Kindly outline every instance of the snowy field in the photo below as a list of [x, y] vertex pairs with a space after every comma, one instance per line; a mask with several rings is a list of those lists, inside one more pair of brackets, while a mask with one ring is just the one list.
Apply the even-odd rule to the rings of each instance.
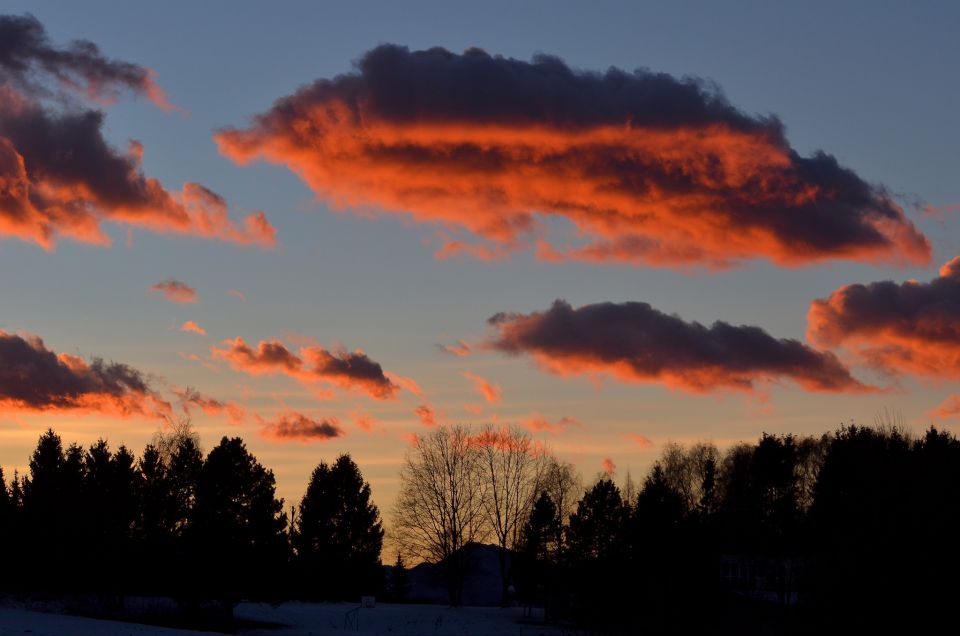
[[[359, 610], [356, 627], [344, 627], [347, 613], [358, 606], [353, 604], [286, 603], [276, 607], [264, 604], [242, 603], [234, 610], [237, 618], [285, 625], [277, 628], [244, 630], [237, 633], [253, 636], [276, 634], [276, 636], [354, 634], [361, 636], [395, 635], [402, 636], [426, 635], [559, 636], [564, 631], [525, 622], [521, 608], [504, 609], [483, 607], [450, 608], [436, 605], [403, 605], [379, 604], [374, 608]], [[13, 608], [0, 607], [0, 636], [28, 634], [34, 636], [183, 636], [211, 633], [166, 628], [37, 612]]]

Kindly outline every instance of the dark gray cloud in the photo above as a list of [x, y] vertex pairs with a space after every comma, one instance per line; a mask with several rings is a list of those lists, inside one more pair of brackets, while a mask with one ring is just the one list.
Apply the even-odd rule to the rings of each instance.
[[488, 320], [495, 331], [487, 346], [513, 355], [530, 354], [546, 369], [559, 374], [609, 374], [625, 381], [662, 383], [668, 386], [696, 392], [725, 388], [751, 390], [759, 383], [792, 380], [807, 390], [827, 392], [863, 392], [871, 389], [851, 376], [850, 371], [831, 353], [816, 350], [796, 340], [775, 338], [756, 326], [735, 326], [718, 320], [709, 327], [661, 312], [642, 302], [589, 304], [575, 309], [565, 301], [557, 300], [548, 311], [527, 314], [499, 313]]
[[7, 409], [31, 411], [82, 410], [117, 415], [163, 416], [170, 413], [170, 405], [157, 395], [141, 372], [125, 364], [108, 362], [96, 357], [89, 362], [69, 354], [58, 354], [48, 349], [40, 338], [33, 336], [21, 336], [0, 331], [0, 403]]
[[96, 44], [86, 40], [75, 40], [65, 47], [59, 47], [50, 42], [44, 27], [33, 15], [26, 14], [21, 16], [0, 15], [0, 83], [14, 86], [20, 91], [30, 93], [48, 93], [51, 89], [48, 80], [55, 80], [56, 89], [77, 91], [92, 99], [109, 102], [115, 99], [121, 89], [147, 96], [164, 108], [171, 108], [159, 86], [154, 82], [151, 70], [137, 64], [109, 59], [102, 54]]

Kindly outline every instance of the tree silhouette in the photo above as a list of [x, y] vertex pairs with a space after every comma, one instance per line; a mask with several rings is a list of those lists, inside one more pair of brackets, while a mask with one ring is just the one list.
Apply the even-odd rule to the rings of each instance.
[[155, 444], [165, 465], [171, 500], [173, 504], [171, 523], [175, 535], [182, 537], [191, 518], [196, 498], [197, 485], [204, 462], [198, 435], [193, 431], [189, 420], [180, 420], [168, 435], [158, 434], [155, 438]]
[[603, 628], [613, 627], [610, 623], [613, 618], [606, 609], [612, 599], [623, 592], [627, 582], [625, 565], [626, 549], [625, 534], [629, 511], [622, 501], [619, 489], [610, 478], [604, 477], [597, 481], [591, 489], [586, 492], [578, 504], [576, 512], [571, 515], [567, 532], [567, 558], [571, 568], [570, 577], [574, 597], [572, 611], [578, 620]]
[[78, 461], [76, 452], [72, 452], [69, 469], [60, 437], [49, 428], [40, 438], [29, 462], [30, 475], [23, 483], [25, 549], [31, 554], [35, 566], [24, 573], [30, 586], [40, 590], [59, 591], [75, 584], [75, 580], [80, 574], [74, 569], [68, 572], [63, 572], [60, 565], [73, 555], [76, 545], [82, 543], [72, 529], [77, 525], [76, 511], [82, 480], [82, 450]]
[[391, 601], [398, 603], [403, 603], [409, 601], [410, 587], [409, 571], [403, 558], [401, 553], [398, 552], [396, 562], [391, 570], [389, 591]]
[[168, 590], [174, 569], [173, 565], [177, 558], [175, 529], [178, 516], [178, 503], [174, 500], [169, 472], [159, 448], [149, 443], [143, 451], [139, 464], [138, 512], [136, 524], [136, 539], [137, 561], [143, 571], [151, 574], [140, 579], [140, 588], [147, 594]]
[[[911, 517], [915, 514], [925, 515], [933, 511], [917, 508], [912, 483], [918, 483], [910, 453], [910, 440], [899, 430], [885, 431], [851, 426], [837, 431], [830, 444], [815, 487], [815, 500], [810, 512], [812, 533], [817, 557], [814, 562], [813, 596], [822, 616], [841, 627], [854, 630], [907, 627], [894, 624], [915, 612], [917, 589], [926, 587], [927, 581], [916, 578], [916, 553], [906, 547], [917, 537]], [[881, 606], [889, 610], [882, 615], [875, 613]], [[914, 617], [918, 620], [930, 615], [919, 613]]]
[[485, 521], [484, 502], [488, 485], [483, 479], [477, 447], [467, 426], [443, 426], [425, 435], [417, 436], [414, 446], [409, 450], [400, 476], [401, 485], [394, 512], [394, 527], [396, 541], [407, 554], [412, 554], [424, 560], [443, 563], [450, 605], [457, 606], [461, 603], [462, 590], [469, 563], [465, 548], [470, 543], [483, 541], [490, 533]]
[[575, 513], [571, 515], [568, 529], [567, 540], [570, 549], [579, 559], [590, 558], [606, 558], [614, 556], [619, 549], [621, 534], [628, 512], [621, 498], [619, 489], [610, 478], [600, 478], [579, 502]]
[[530, 514], [530, 510], [544, 482], [545, 473], [548, 466], [546, 452], [535, 444], [531, 436], [517, 427], [499, 428], [488, 424], [482, 429], [475, 442], [479, 455], [478, 465], [487, 488], [484, 506], [488, 523], [499, 548], [498, 561], [501, 578], [501, 604], [506, 607], [509, 602], [508, 592], [512, 576], [511, 565], [511, 553], [518, 548], [522, 529]]
[[558, 560], [562, 554], [565, 546], [565, 528], [570, 517], [575, 511], [579, 500], [584, 492], [582, 480], [572, 463], [560, 461], [553, 456], [549, 457], [544, 479], [544, 487], [555, 507], [557, 516], [555, 525], [556, 535], [554, 543]]
[[546, 491], [541, 491], [530, 512], [528, 519], [523, 525], [518, 553], [517, 578], [518, 590], [526, 605], [531, 607], [534, 602], [546, 600], [550, 595], [548, 588], [554, 574], [556, 560], [559, 556], [558, 531], [559, 520], [556, 506]]
[[[3, 471], [2, 466], [0, 466], [0, 545], [3, 551], [10, 551], [10, 544], [9, 542], [12, 531], [12, 514], [10, 498]], [[0, 584], [0, 589], [3, 589], [3, 584]]]
[[383, 572], [380, 560], [383, 538], [383, 531], [378, 508], [371, 502], [371, 488], [349, 455], [343, 454], [330, 466], [322, 462], [313, 471], [309, 485], [299, 507], [293, 539], [303, 583], [301, 590], [311, 597], [341, 600], [345, 599], [356, 600], [363, 593], [375, 593], [383, 587]]
[[112, 454], [105, 440], [101, 439], [89, 448], [84, 459], [83, 506], [83, 521], [87, 532], [86, 547], [92, 567], [88, 580], [95, 590], [115, 589], [124, 582], [118, 581], [115, 574], [129, 561], [133, 552], [133, 532], [138, 516], [138, 497], [141, 478], [136, 466], [136, 460], [123, 445]]
[[223, 437], [218, 445], [210, 451], [199, 472], [191, 523], [187, 529], [194, 563], [199, 567], [195, 581], [201, 589], [214, 590], [221, 600], [234, 603], [243, 595], [262, 596], [276, 589], [276, 582], [287, 557], [286, 515], [283, 511], [283, 502], [275, 497], [275, 479], [272, 471], [265, 469], [247, 450], [241, 439]]

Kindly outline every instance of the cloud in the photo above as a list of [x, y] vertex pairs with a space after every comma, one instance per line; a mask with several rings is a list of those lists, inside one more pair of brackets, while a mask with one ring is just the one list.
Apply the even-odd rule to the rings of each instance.
[[241, 405], [235, 402], [224, 402], [205, 395], [192, 388], [188, 387], [184, 389], [173, 389], [174, 393], [178, 398], [185, 413], [192, 414], [194, 407], [199, 408], [203, 413], [213, 416], [226, 415], [232, 424], [242, 424], [246, 419], [246, 409]]
[[911, 280], [900, 283], [885, 281], [847, 285], [835, 290], [828, 298], [813, 300], [808, 311], [808, 339], [821, 346], [846, 348], [869, 366], [894, 375], [909, 373], [936, 378], [960, 379], [960, 256], [942, 266], [937, 277], [926, 283]]
[[358, 411], [352, 411], [350, 416], [356, 426], [364, 432], [369, 433], [382, 429], [382, 425], [371, 414]]
[[574, 418], [565, 416], [555, 422], [551, 422], [539, 413], [534, 411], [523, 423], [523, 426], [532, 431], [536, 432], [559, 433], [565, 430], [571, 426], [581, 426], [580, 422]]
[[[221, 152], [241, 165], [257, 160], [286, 165], [333, 207], [405, 216], [437, 227], [445, 238], [438, 256], [465, 253], [496, 260], [506, 252], [538, 245], [537, 254], [545, 260], [614, 261], [658, 266], [723, 268], [757, 258], [792, 267], [830, 259], [927, 264], [932, 248], [882, 186], [871, 185], [823, 151], [804, 158], [791, 147], [776, 116], [752, 117], [732, 106], [714, 84], [642, 69], [630, 72], [612, 68], [603, 73], [575, 71], [555, 56], [538, 55], [530, 62], [490, 55], [476, 48], [458, 54], [439, 48], [416, 52], [397, 45], [381, 45], [363, 55], [353, 73], [318, 80], [279, 100], [245, 128], [224, 128], [215, 136]], [[562, 219], [572, 227], [560, 238], [547, 219]]]
[[195, 333], [202, 336], [206, 336], [207, 334], [206, 330], [202, 327], [192, 320], [187, 320], [180, 326], [179, 331], [184, 332], [190, 332]]
[[238, 290], [234, 289], [229, 289], [228, 294], [237, 298], [241, 301], [246, 301], [246, 295], [242, 292]]
[[950, 395], [937, 407], [931, 410], [926, 414], [930, 417], [940, 419], [945, 419], [960, 418], [960, 396], [956, 395]]
[[[211, 348], [212, 357], [227, 361], [233, 369], [253, 375], [281, 373], [305, 382], [321, 382], [335, 385], [343, 389], [361, 391], [376, 399], [385, 400], [394, 398], [401, 386], [387, 377], [380, 364], [372, 360], [361, 350], [350, 352], [345, 350], [333, 351], [317, 346], [303, 346], [296, 355], [279, 341], [260, 341], [254, 350], [240, 336], [232, 340], [223, 341], [220, 347]], [[410, 385], [407, 379], [403, 378], [404, 383]]]
[[414, 411], [414, 412], [419, 418], [423, 426], [432, 427], [436, 426], [436, 414], [433, 408], [428, 405], [418, 405]]
[[482, 404], [467, 403], [462, 406], [465, 411], [474, 415], [479, 415], [483, 412], [484, 408]]
[[279, 415], [273, 422], [265, 423], [259, 431], [261, 436], [267, 439], [280, 442], [288, 442], [292, 441], [305, 444], [329, 440], [343, 435], [344, 433], [336, 417], [332, 417], [316, 420], [296, 412], [289, 411]]
[[448, 345], [438, 344], [436, 345], [440, 350], [458, 357], [466, 357], [470, 355], [472, 351], [470, 345], [466, 342], [459, 339], [455, 345]]
[[487, 402], [493, 404], [501, 402], [501, 389], [499, 385], [491, 383], [490, 381], [483, 377], [473, 373], [464, 371], [460, 374], [474, 383], [474, 389], [478, 394], [482, 395]]
[[637, 445], [640, 449], [645, 450], [653, 448], [654, 444], [647, 436], [635, 433], [629, 432], [624, 434], [624, 437]]
[[140, 65], [108, 59], [101, 54], [96, 44], [85, 40], [75, 40], [67, 47], [57, 47], [50, 42], [43, 26], [34, 16], [27, 14], [22, 16], [0, 15], [0, 79], [0, 83], [12, 85], [27, 93], [49, 94], [53, 89], [49, 87], [49, 81], [53, 79], [58, 89], [69, 89], [82, 93], [89, 99], [106, 104], [116, 101], [120, 89], [125, 89], [139, 95], [144, 95], [164, 110], [173, 110], [177, 108], [168, 102], [163, 90], [154, 81], [155, 72]]
[[616, 471], [616, 465], [611, 458], [604, 458], [601, 463], [602, 471], [608, 478], [612, 478]]
[[183, 282], [171, 278], [166, 281], [154, 284], [148, 290], [152, 292], [162, 293], [169, 302], [188, 304], [197, 302], [198, 298], [196, 289]]
[[184, 352], [178, 352], [178, 355], [183, 359], [199, 363], [206, 368], [214, 372], [219, 372], [219, 368], [215, 365], [196, 354]]
[[394, 384], [418, 397], [423, 397], [423, 391], [417, 382], [411, 378], [406, 377], [390, 372], [385, 372], [384, 376]]
[[724, 389], [751, 391], [759, 384], [789, 379], [810, 392], [863, 392], [873, 390], [852, 377], [849, 370], [831, 353], [818, 351], [796, 340], [774, 338], [758, 327], [732, 325], [719, 321], [708, 327], [663, 313], [642, 302], [600, 303], [574, 308], [564, 300], [557, 300], [547, 312], [497, 314], [488, 321], [495, 331], [487, 345], [511, 355], [530, 354], [544, 368], [559, 375], [608, 374], [624, 381], [657, 383], [695, 393]]
[[923, 206], [922, 210], [925, 216], [944, 219], [960, 212], [960, 204], [948, 204], [937, 206], [928, 204], [928, 205]]
[[137, 416], [151, 418], [163, 418], [171, 413], [171, 405], [159, 397], [141, 372], [125, 364], [106, 362], [99, 358], [93, 358], [88, 362], [77, 356], [51, 351], [39, 337], [31, 335], [13, 335], [0, 330], [0, 411], [50, 412], [75, 411], [122, 417]]
[[142, 168], [143, 144], [132, 140], [126, 152], [118, 152], [102, 136], [104, 114], [68, 100], [75, 92], [104, 105], [112, 102], [122, 89], [148, 96], [160, 105], [168, 105], [148, 68], [104, 58], [92, 43], [79, 41], [64, 49], [51, 46], [41, 24], [31, 16], [0, 16], [0, 218], [0, 237], [14, 237], [52, 250], [61, 237], [102, 246], [112, 242], [102, 226], [106, 220], [163, 233], [176, 233], [267, 247], [275, 245], [275, 231], [261, 211], [248, 215], [239, 225], [230, 219], [225, 199], [198, 183], [187, 182], [179, 192], [169, 191], [157, 180], [144, 175]]

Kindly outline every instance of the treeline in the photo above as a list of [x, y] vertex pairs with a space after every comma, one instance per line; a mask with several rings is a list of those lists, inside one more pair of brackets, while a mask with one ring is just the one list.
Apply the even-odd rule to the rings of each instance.
[[626, 633], [806, 633], [816, 628], [828, 631], [924, 633], [944, 621], [953, 625], [960, 557], [954, 544], [960, 525], [960, 444], [952, 434], [931, 429], [915, 440], [898, 428], [846, 427], [820, 438], [765, 434], [756, 444], [741, 444], [721, 453], [712, 445], [668, 446], [641, 484], [617, 484], [605, 476], [588, 488], [571, 515], [562, 514], [547, 489], [533, 502], [517, 548], [516, 585], [522, 601], [544, 606], [554, 619], [569, 619], [591, 628]]
[[67, 447], [52, 429], [41, 435], [25, 475], [14, 474], [8, 485], [0, 469], [0, 543], [3, 562], [0, 591], [53, 596], [71, 594], [170, 596], [185, 602], [217, 601], [227, 606], [242, 598], [355, 600], [362, 593], [377, 593], [384, 583], [380, 558], [383, 536], [379, 512], [372, 502], [370, 488], [348, 454], [316, 467], [302, 501], [288, 516], [276, 495], [274, 474], [259, 463], [240, 438], [224, 438], [205, 455], [188, 424], [180, 424], [168, 433], [156, 435], [138, 459], [123, 445], [113, 451], [103, 439], [86, 449], [73, 443]]

